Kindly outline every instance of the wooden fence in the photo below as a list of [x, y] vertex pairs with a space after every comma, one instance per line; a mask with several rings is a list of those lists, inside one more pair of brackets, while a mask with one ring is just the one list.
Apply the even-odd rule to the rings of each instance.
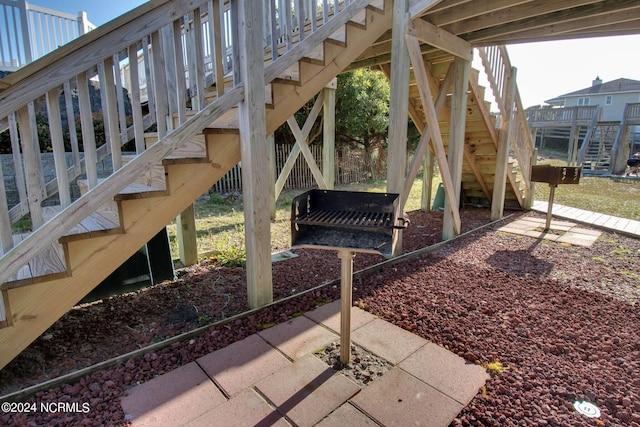
[[[355, 149], [346, 147], [337, 149], [335, 153], [335, 184], [345, 184], [383, 178], [384, 176], [381, 171], [386, 171], [386, 165], [378, 165], [379, 159], [368, 156], [364, 149]], [[285, 189], [315, 188], [317, 185], [303, 156], [299, 156], [284, 186]], [[241, 164], [238, 164], [213, 186], [212, 191], [221, 194], [236, 192], [242, 192]], [[275, 153], [276, 165], [276, 171], [279, 175], [293, 146], [286, 144], [277, 144]], [[310, 148], [318, 166], [322, 170], [322, 147], [313, 144]]]

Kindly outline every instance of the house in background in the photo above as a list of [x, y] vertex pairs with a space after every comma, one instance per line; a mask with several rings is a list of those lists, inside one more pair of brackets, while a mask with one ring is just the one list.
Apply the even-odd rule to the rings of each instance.
[[569, 164], [582, 165], [584, 170], [592, 174], [623, 174], [630, 154], [640, 150], [640, 81], [625, 78], [621, 78], [605, 83], [600, 77], [595, 77], [590, 87], [571, 92], [546, 101], [547, 107], [527, 110], [527, 119], [537, 147], [553, 147], [567, 151]]

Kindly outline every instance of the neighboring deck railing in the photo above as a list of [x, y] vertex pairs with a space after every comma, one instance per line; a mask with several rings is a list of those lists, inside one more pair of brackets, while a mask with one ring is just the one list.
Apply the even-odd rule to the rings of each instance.
[[532, 109], [525, 112], [528, 123], [530, 128], [534, 128], [556, 126], [588, 125], [594, 120], [598, 121], [600, 113], [597, 104], [593, 106], [580, 106], [557, 108], [552, 108]]
[[[4, 255], [0, 261], [0, 283], [4, 281], [41, 250], [53, 243], [87, 215], [104, 204], [145, 170], [149, 169], [194, 135], [241, 101], [244, 95], [235, 58], [239, 57], [237, 10], [221, 0], [198, 0], [190, 2], [156, 0], [144, 4], [130, 12], [63, 46], [48, 56], [46, 61], [37, 61], [0, 80], [0, 131], [8, 135], [16, 165], [16, 178], [24, 183], [19, 202], [14, 208], [7, 205], [4, 188], [0, 188], [0, 241]], [[312, 45], [326, 39], [368, 4], [369, 0], [333, 1], [272, 1], [266, 2], [263, 23], [266, 38], [265, 57], [272, 60], [265, 65], [265, 81], [270, 82], [301, 58]], [[56, 178], [46, 186], [40, 160], [41, 145], [37, 133], [44, 127], [49, 134], [55, 159]], [[89, 84], [113, 89], [99, 92], [105, 139], [103, 145], [97, 142]], [[11, 234], [11, 223], [29, 213], [34, 232], [14, 248]], [[122, 84], [120, 74], [121, 65], [133, 59], [141, 63], [141, 67], [129, 67], [128, 74], [131, 113], [127, 112], [120, 96]], [[76, 201], [70, 200], [71, 179], [84, 169], [90, 191]], [[114, 173], [99, 185], [96, 167], [100, 154], [101, 149], [112, 157]], [[43, 217], [42, 201], [55, 195], [64, 209], [49, 222]], [[133, 135], [137, 157], [123, 166], [121, 147]], [[156, 123], [159, 141], [149, 148], [145, 148], [144, 135], [149, 123]], [[141, 104], [141, 72], [143, 68], [150, 101], [144, 110]], [[206, 80], [216, 83], [216, 99], [207, 104]], [[68, 117], [79, 116], [79, 136], [76, 149], [74, 121], [61, 119], [63, 109]], [[69, 167], [64, 159], [66, 150], [74, 151], [74, 163]], [[208, 53], [211, 57], [211, 72], [206, 74], [203, 64]], [[78, 98], [77, 111], [69, 100], [76, 94]], [[40, 113], [47, 117], [46, 122], [36, 120]], [[64, 138], [64, 130], [73, 136], [69, 139]], [[173, 117], [178, 125], [172, 131]]]
[[79, 12], [77, 16], [28, 3], [24, 0], [0, 0], [0, 70], [9, 71], [14, 71], [49, 53], [63, 45], [94, 29], [95, 25], [88, 21], [86, 12]]
[[[517, 161], [520, 170], [519, 175], [524, 185], [525, 205], [530, 206], [532, 199], [530, 180], [531, 166], [534, 159], [534, 147], [519, 93], [517, 89], [517, 85], [513, 85], [515, 92], [513, 98], [508, 96], [509, 88], [508, 89], [509, 79], [513, 68], [510, 62], [506, 48], [501, 46], [479, 48], [478, 50], [501, 115], [501, 120], [510, 120], [509, 141], [512, 152]], [[510, 104], [512, 98], [514, 104]]]

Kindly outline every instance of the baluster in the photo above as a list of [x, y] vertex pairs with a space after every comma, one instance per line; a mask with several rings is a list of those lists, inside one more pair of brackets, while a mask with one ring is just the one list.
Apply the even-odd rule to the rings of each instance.
[[89, 83], [86, 72], [81, 72], [76, 77], [78, 89], [78, 95], [80, 115], [82, 139], [86, 172], [89, 190], [93, 188], [97, 185], [97, 157], [95, 135], [93, 124], [90, 95], [88, 87]]
[[296, 0], [295, 3], [296, 10], [295, 11], [296, 18], [298, 27], [299, 41], [304, 40], [305, 36], [305, 21], [304, 0]]
[[122, 81], [124, 70], [120, 60], [120, 54], [116, 53], [113, 57], [117, 72], [115, 73], [116, 95], [118, 111], [118, 118], [120, 125], [120, 142], [121, 146], [127, 143], [129, 139], [128, 136], [128, 128], [127, 124], [125, 103], [124, 96], [124, 89]]
[[59, 100], [59, 88], [56, 87], [48, 92], [46, 96], [46, 100], [51, 141], [53, 149], [55, 170], [56, 174], [60, 204], [63, 208], [69, 206], [71, 202], [71, 197], [66, 162], [66, 156], [64, 144], [61, 120], [61, 112]]
[[17, 215], [12, 216], [12, 220], [16, 220], [27, 213], [29, 212], [27, 192], [25, 182], [25, 173], [23, 167], [23, 163], [20, 145], [20, 141], [17, 124], [16, 115], [17, 114], [13, 113], [8, 116], [13, 161], [15, 178], [17, 190], [18, 190], [19, 202]]
[[162, 45], [161, 40], [160, 33], [157, 31], [151, 34], [151, 43], [152, 49], [151, 53], [152, 61], [153, 84], [154, 96], [156, 100], [156, 121], [158, 134], [158, 138], [163, 139], [167, 132], [168, 98], [165, 73], [166, 71]]
[[195, 76], [197, 96], [197, 106], [195, 109], [198, 111], [203, 109], [205, 105], [205, 86], [204, 54], [203, 37], [202, 22], [200, 8], [195, 8], [194, 15], [193, 24], [195, 59], [195, 65], [196, 69]]
[[219, 98], [224, 92], [224, 64], [223, 64], [225, 53], [222, 28], [223, 30], [222, 13], [223, 3], [219, 0], [214, 0], [209, 3], [211, 53], [213, 66], [212, 66], [215, 76], [215, 80], [217, 95]]
[[174, 50], [175, 78], [177, 94], [177, 107], [178, 123], [183, 124], [186, 120], [186, 85], [184, 59], [182, 40], [182, 23], [184, 18], [182, 17], [173, 21], [173, 38]]
[[105, 134], [108, 143], [111, 149], [112, 162], [114, 172], [122, 166], [120, 130], [118, 124], [118, 112], [116, 94], [113, 87], [116, 87], [114, 75], [114, 64], [113, 57], [111, 56], [104, 60], [102, 68], [103, 71], [100, 76], [100, 81], [104, 83], [104, 90], [101, 90], [101, 95], [104, 99], [103, 110], [103, 115]]
[[155, 117], [155, 100], [154, 91], [152, 90], [153, 84], [153, 80], [151, 70], [151, 63], [149, 51], [150, 44], [149, 40], [149, 36], [145, 36], [142, 41], [142, 49], [144, 65], [145, 77], [145, 89], [147, 97], [148, 113], [151, 117]]
[[235, 85], [239, 84], [241, 81], [239, 62], [240, 58], [239, 45], [238, 23], [239, 17], [239, 6], [237, 0], [231, 3], [230, 17], [229, 22], [231, 27], [230, 30], [231, 37], [232, 59], [232, 66], [234, 86]]
[[[0, 179], [0, 243], [3, 254], [9, 251], [13, 246], [13, 240], [11, 222], [7, 201], [5, 185], [4, 184], [4, 179]], [[0, 162], [0, 176], [4, 177], [2, 169], [2, 162]], [[0, 300], [0, 305], [3, 305], [1, 298]]]
[[40, 227], [44, 222], [41, 203], [44, 198], [44, 181], [41, 173], [42, 171], [38, 138], [34, 138], [33, 132], [35, 127], [35, 116], [32, 117], [33, 103], [29, 103], [29, 105], [18, 109], [18, 122], [20, 130], [20, 140], [24, 161], [24, 166], [29, 210], [33, 229]]
[[138, 53], [137, 44], [133, 44], [128, 47], [129, 68], [130, 78], [130, 98], [133, 120], [135, 146], [137, 154], [141, 154], [145, 149], [143, 119], [141, 106], [140, 91]]
[[276, 0], [269, 0], [270, 16], [271, 45], [272, 55], [272, 60], [274, 61], [279, 57], [278, 50], [278, 21], [276, 6]]
[[284, 15], [286, 44], [286, 51], [290, 50], [292, 46], [292, 42], [293, 24], [292, 17], [291, 2], [287, 0], [283, 0], [284, 4]]

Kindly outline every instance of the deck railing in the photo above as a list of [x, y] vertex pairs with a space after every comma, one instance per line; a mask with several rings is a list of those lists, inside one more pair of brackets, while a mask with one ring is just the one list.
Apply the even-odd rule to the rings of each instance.
[[86, 13], [81, 11], [77, 16], [28, 3], [24, 0], [0, 0], [0, 63], [0, 70], [13, 71], [49, 53], [95, 28], [95, 25], [88, 21]]
[[579, 122], [590, 123], [594, 118], [597, 120], [599, 113], [597, 104], [593, 106], [579, 106], [559, 108], [550, 108], [534, 109], [526, 111], [526, 118], [530, 127], [541, 127], [547, 124], [561, 125], [563, 124], [570, 125]]
[[[237, 1], [205, 0], [182, 2], [155, 0], [142, 5], [132, 11], [61, 47], [49, 56], [45, 62], [37, 61], [0, 80], [0, 132], [8, 138], [15, 161], [16, 179], [23, 184], [17, 206], [8, 206], [4, 188], [0, 188], [0, 241], [4, 255], [0, 261], [0, 282], [4, 282], [23, 265], [135, 179], [143, 171], [151, 168], [174, 150], [242, 100], [244, 95], [235, 58], [239, 58]], [[312, 45], [327, 38], [369, 4], [371, 0], [331, 1], [270, 1], [265, 3], [263, 27], [269, 43], [265, 43], [265, 81], [270, 82], [301, 58]], [[11, 232], [12, 223], [28, 213], [34, 233], [14, 247]], [[40, 157], [42, 150], [52, 150], [55, 159], [56, 178], [45, 184]], [[89, 192], [75, 202], [71, 198], [70, 185], [80, 173], [85, 173]], [[99, 183], [96, 165], [103, 153], [111, 157], [114, 173]], [[43, 216], [42, 201], [55, 197], [64, 209], [50, 221]], [[126, 69], [130, 107], [123, 103], [121, 69], [124, 63], [135, 61], [141, 66]], [[132, 138], [138, 156], [123, 166], [121, 146]], [[159, 141], [145, 148], [144, 135], [149, 123], [156, 123]], [[111, 89], [100, 91], [99, 109], [92, 101], [90, 85]], [[104, 140], [98, 140], [94, 116], [101, 117], [104, 124]], [[141, 102], [142, 69], [149, 100], [144, 110]], [[215, 83], [215, 99], [208, 99], [207, 82]], [[44, 130], [50, 135], [51, 145], [44, 144], [39, 135]], [[66, 150], [74, 153], [71, 167], [65, 162]], [[206, 56], [211, 57], [211, 71], [207, 74], [204, 65]], [[74, 140], [76, 133], [74, 116], [79, 117], [78, 139]]]
[[524, 185], [525, 205], [529, 204], [532, 200], [530, 180], [531, 167], [534, 156], [534, 147], [520, 96], [515, 84], [515, 95], [511, 106], [510, 101], [508, 85], [512, 69], [506, 48], [501, 46], [479, 48], [478, 50], [497, 104], [501, 115], [501, 120], [507, 119], [511, 121], [509, 136], [511, 150], [518, 163], [520, 176]]

